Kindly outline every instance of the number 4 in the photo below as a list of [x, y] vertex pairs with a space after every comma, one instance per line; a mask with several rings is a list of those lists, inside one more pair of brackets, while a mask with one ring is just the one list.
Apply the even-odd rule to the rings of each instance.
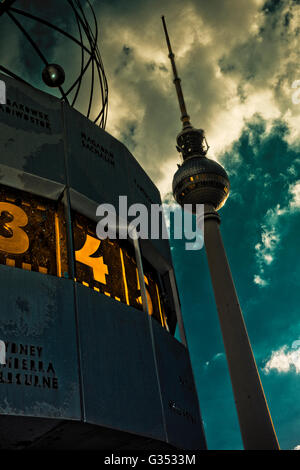
[[86, 241], [84, 245], [81, 249], [76, 251], [75, 254], [76, 261], [80, 262], [92, 268], [93, 272], [94, 280], [99, 282], [106, 285], [106, 279], [105, 275], [108, 274], [108, 270], [107, 266], [103, 261], [103, 257], [92, 258], [91, 256], [97, 251], [100, 245], [101, 241], [87, 234]]

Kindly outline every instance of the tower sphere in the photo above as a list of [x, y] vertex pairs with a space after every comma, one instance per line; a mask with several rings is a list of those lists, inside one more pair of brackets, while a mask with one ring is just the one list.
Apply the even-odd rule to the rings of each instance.
[[[228, 175], [222, 166], [215, 161], [203, 156], [194, 156], [185, 160], [179, 167], [173, 178], [173, 183], [172, 187], [175, 200], [182, 206], [185, 204], [209, 204], [213, 206], [215, 210], [220, 209], [224, 204], [229, 194], [230, 186]], [[196, 211], [194, 206], [193, 211]]]

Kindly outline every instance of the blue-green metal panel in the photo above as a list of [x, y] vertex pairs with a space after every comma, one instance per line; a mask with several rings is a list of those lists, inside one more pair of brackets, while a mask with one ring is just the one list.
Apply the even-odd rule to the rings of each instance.
[[200, 449], [205, 449], [205, 441], [199, 407], [196, 389], [195, 388], [187, 349], [180, 343], [163, 329], [156, 321], [151, 319], [153, 331], [156, 357], [160, 384], [163, 400], [163, 404], [167, 435], [169, 443], [180, 448], [193, 450]]
[[[66, 135], [66, 146], [67, 150], [66, 157], [69, 184], [72, 189], [98, 204], [103, 203], [110, 203], [115, 207], [117, 216], [119, 212], [119, 196], [127, 196], [127, 206], [137, 203], [142, 203], [148, 208], [149, 231], [150, 229], [151, 204], [161, 204], [160, 194], [157, 188], [136, 160], [124, 145], [73, 109], [64, 104]], [[149, 240], [165, 259], [171, 265], [171, 258], [168, 240]]]
[[[78, 359], [75, 324], [74, 291], [73, 281], [0, 265], [0, 295], [1, 299], [0, 314], [0, 339], [6, 343], [6, 365], [0, 364], [0, 414], [8, 414], [30, 416], [69, 418], [79, 420], [81, 417], [78, 366]], [[43, 384], [42, 376], [50, 377], [50, 382]], [[42, 367], [39, 362], [43, 363]]]
[[148, 320], [144, 313], [113, 300], [102, 294], [92, 291], [87, 287], [76, 284], [79, 322], [81, 365], [82, 369], [85, 418], [88, 423], [97, 424], [166, 441], [163, 423], [162, 411]]
[[69, 183], [71, 188], [99, 204], [103, 202], [113, 204], [117, 209], [119, 202], [119, 195], [126, 195], [128, 191], [128, 181], [126, 164], [123, 149], [123, 145], [103, 130], [90, 121], [85, 117], [75, 110], [65, 105], [64, 108], [66, 132], [66, 143], [67, 147], [66, 158]]
[[[150, 178], [130, 152], [126, 148], [126, 160], [128, 171], [128, 188], [130, 188], [130, 204], [140, 203], [146, 206], [148, 211], [148, 225], [149, 241], [169, 265], [170, 268], [172, 264], [169, 243], [169, 239], [162, 239], [162, 230], [160, 229], [159, 239], [152, 239], [150, 230], [151, 224], [151, 205], [156, 204], [161, 206], [161, 199], [159, 191]], [[149, 262], [153, 261], [153, 257], [149, 253]], [[147, 251], [145, 250], [144, 254], [147, 258]], [[160, 226], [162, 219], [159, 219]]]
[[26, 190], [26, 178], [22, 182], [22, 172], [38, 176], [61, 184], [65, 183], [64, 148], [61, 104], [58, 99], [0, 73], [0, 79], [5, 81], [7, 90], [7, 103], [0, 105], [0, 180], [5, 184], [9, 184], [6, 180], [6, 170], [1, 165], [9, 166], [19, 171], [19, 177], [23, 185], [22, 189]]
[[[74, 301], [74, 281], [0, 265], [0, 340], [7, 343], [7, 365], [0, 365], [0, 414], [34, 416], [76, 420], [85, 419], [87, 422], [142, 435], [169, 442], [178, 447], [195, 449], [204, 447], [200, 415], [187, 350], [153, 320], [154, 350], [149, 327], [149, 320], [143, 313], [76, 283], [76, 309]], [[0, 183], [56, 200], [68, 183], [71, 189], [71, 202], [78, 211], [89, 216], [98, 203], [113, 203], [117, 209], [119, 195], [128, 195], [128, 204], [140, 202], [150, 208], [150, 203], [161, 203], [158, 190], [125, 146], [77, 112], [53, 97], [0, 74], [0, 78], [6, 82], [8, 103], [0, 107]], [[168, 240], [155, 240], [142, 243], [143, 254], [158, 271], [163, 272], [172, 266]], [[43, 362], [42, 369], [52, 364], [46, 377], [50, 376], [51, 386], [42, 382], [43, 370], [39, 371], [39, 362]], [[79, 382], [84, 385], [81, 403]], [[26, 382], [25, 374], [34, 376]]]

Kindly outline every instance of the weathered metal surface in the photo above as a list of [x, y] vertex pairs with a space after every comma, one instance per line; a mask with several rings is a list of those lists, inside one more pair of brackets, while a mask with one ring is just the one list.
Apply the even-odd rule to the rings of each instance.
[[147, 436], [162, 440], [166, 440], [164, 429], [161, 404], [149, 329], [148, 319], [144, 313], [120, 303], [80, 285], [76, 285], [80, 338], [80, 349], [82, 370], [85, 417], [87, 422]]
[[[7, 186], [18, 189], [26, 191], [39, 196], [46, 197], [51, 200], [58, 200], [63, 191], [65, 187], [64, 184], [60, 183], [44, 178], [16, 169], [0, 163], [0, 183]], [[1, 147], [0, 157], [0, 161], [1, 161], [5, 152]], [[1, 132], [0, 134], [0, 140], [1, 138]]]
[[187, 349], [180, 343], [159, 326], [156, 322], [150, 319], [152, 324], [154, 340], [154, 347], [163, 402], [164, 414], [166, 425], [166, 430], [169, 443], [177, 447], [185, 449], [205, 449], [205, 443], [196, 389], [194, 385], [191, 367]]
[[[67, 151], [66, 158], [68, 175], [68, 179], [71, 189], [96, 202], [96, 204], [109, 203], [115, 207], [117, 215], [119, 215], [119, 196], [127, 196], [127, 203], [128, 207], [133, 204], [140, 203], [144, 204], [148, 209], [149, 231], [150, 229], [151, 204], [161, 204], [159, 191], [139, 164], [125, 146], [107, 133], [93, 124], [78, 112], [64, 105]], [[149, 241], [169, 265], [171, 258], [168, 240], [163, 239]]]
[[68, 173], [68, 179], [70, 187], [99, 204], [104, 202], [112, 204], [117, 208], [119, 203], [119, 195], [126, 195], [128, 191], [128, 181], [126, 163], [122, 149], [123, 145], [107, 133], [98, 127], [78, 112], [67, 106], [63, 106], [64, 110], [66, 133], [66, 166]]
[[11, 266], [58, 276], [65, 275], [68, 270], [68, 262], [66, 254], [66, 242], [64, 218], [62, 214], [63, 210], [62, 204], [58, 205], [48, 199], [37, 197], [31, 193], [13, 189], [7, 186], [0, 185], [0, 263]]
[[[93, 289], [70, 280], [26, 270], [29, 265], [28, 259], [23, 268], [0, 265], [0, 288], [1, 304], [0, 327], [0, 346], [5, 344], [5, 363], [0, 364], [0, 416], [21, 416], [25, 435], [31, 432], [24, 420], [27, 416], [51, 419], [51, 423], [43, 422], [39, 432], [39, 425], [33, 435], [37, 437], [59, 420], [82, 420], [92, 424], [160, 440], [182, 448], [202, 448], [204, 443], [197, 399], [186, 349], [158, 324], [162, 313], [150, 321], [144, 312], [129, 306]], [[161, 204], [158, 190], [125, 146], [77, 112], [53, 97], [1, 75], [7, 85], [7, 105], [0, 106], [0, 183], [33, 194], [57, 201], [64, 191], [64, 212], [58, 216], [66, 221], [69, 259], [69, 276], [75, 277], [75, 257], [70, 213], [72, 209], [94, 221], [96, 205], [104, 202], [113, 204], [118, 209], [119, 195], [128, 195], [128, 204], [143, 203], [149, 210], [152, 203]], [[154, 299], [154, 281], [159, 284], [159, 277], [150, 273], [155, 270], [164, 276], [172, 267], [168, 240], [148, 240], [141, 243], [143, 257], [151, 264], [151, 269], [144, 260], [147, 288]], [[135, 268], [128, 274], [128, 294], [124, 294], [123, 302], [137, 306], [129, 296], [135, 295]], [[168, 309], [167, 316], [173, 333], [175, 326], [175, 311]], [[169, 283], [165, 283], [165, 291], [172, 300], [173, 296]], [[126, 275], [126, 259], [126, 255], [123, 261]]]
[[128, 177], [129, 199], [129, 204], [134, 204], [139, 203], [145, 205], [148, 211], [148, 221], [149, 239], [145, 240], [144, 247], [144, 255], [148, 258], [149, 262], [153, 262], [153, 255], [152, 251], [153, 249], [157, 251], [159, 256], [163, 258], [163, 262], [168, 263], [170, 266], [172, 263], [168, 239], [162, 239], [162, 230], [161, 226], [162, 222], [162, 218], [158, 217], [159, 233], [158, 239], [154, 239], [151, 235], [151, 218], [153, 222], [155, 216], [151, 212], [151, 205], [161, 205], [161, 199], [160, 194], [157, 188], [149, 177], [134, 157], [125, 147], [124, 152], [126, 156], [126, 161]]
[[77, 347], [76, 340], [73, 282], [61, 278], [4, 266], [0, 266], [1, 313], [0, 318], [0, 339], [6, 343], [6, 364], [0, 364], [0, 414], [81, 419], [80, 408]]
[[[27, 178], [22, 176], [23, 172], [51, 180], [61, 184], [65, 183], [64, 166], [64, 147], [62, 130], [61, 105], [58, 99], [1, 74], [0, 78], [6, 82], [6, 104], [0, 105], [0, 163], [18, 170], [20, 182], [23, 190], [30, 190], [27, 186]], [[1, 173], [0, 180], [6, 175]]]
[[91, 220], [97, 222], [99, 218], [96, 214], [97, 206], [98, 208], [98, 203], [90, 199], [72, 188], [69, 189], [70, 201], [70, 205], [72, 210], [76, 211], [76, 212], [85, 216]]

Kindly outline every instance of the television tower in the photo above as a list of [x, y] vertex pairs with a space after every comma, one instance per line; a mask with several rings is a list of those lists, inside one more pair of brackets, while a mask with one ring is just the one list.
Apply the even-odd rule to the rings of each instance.
[[162, 20], [174, 76], [174, 80], [180, 108], [183, 128], [177, 137], [177, 149], [182, 155], [183, 163], [179, 165], [173, 179], [173, 192], [175, 200], [183, 207], [187, 204], [204, 204], [204, 241], [222, 333], [240, 427], [243, 442], [245, 450], [279, 450], [279, 446], [253, 354], [231, 273], [220, 231], [220, 217], [217, 211], [223, 206], [229, 194], [230, 186], [228, 175], [222, 166], [215, 161], [207, 158], [208, 147], [203, 129], [196, 129], [191, 125], [190, 118], [187, 112], [181, 87], [181, 81], [178, 75], [164, 17], [162, 15]]

